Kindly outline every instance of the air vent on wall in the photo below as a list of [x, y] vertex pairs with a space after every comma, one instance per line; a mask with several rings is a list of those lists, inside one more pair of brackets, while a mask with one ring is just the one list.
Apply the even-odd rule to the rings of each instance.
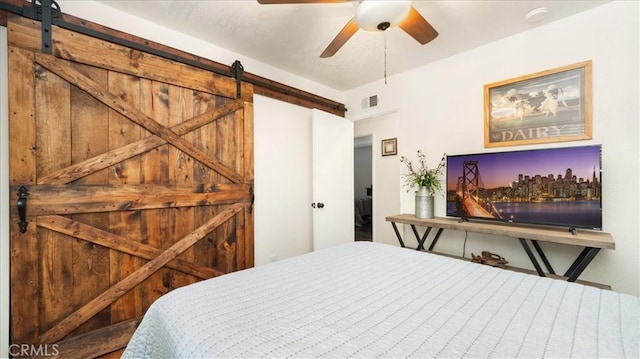
[[362, 109], [367, 109], [375, 107], [377, 107], [378, 103], [378, 99], [377, 95], [372, 95], [374, 96], [367, 97], [362, 99]]

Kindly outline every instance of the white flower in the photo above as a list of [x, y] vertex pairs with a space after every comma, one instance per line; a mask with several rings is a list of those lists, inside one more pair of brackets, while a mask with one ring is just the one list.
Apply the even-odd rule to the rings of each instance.
[[420, 165], [419, 168], [415, 168], [410, 160], [402, 155], [400, 161], [406, 165], [409, 173], [401, 176], [404, 178], [404, 185], [407, 189], [407, 192], [416, 185], [427, 187], [427, 189], [431, 194], [435, 194], [436, 191], [442, 191], [442, 186], [438, 178], [441, 175], [446, 163], [446, 154], [444, 154], [437, 167], [433, 169], [429, 169], [426, 164], [426, 156], [422, 150], [418, 150], [417, 153], [418, 160]]

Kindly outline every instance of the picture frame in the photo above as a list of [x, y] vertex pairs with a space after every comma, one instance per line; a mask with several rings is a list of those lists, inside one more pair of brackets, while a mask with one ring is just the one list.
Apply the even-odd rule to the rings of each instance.
[[386, 139], [382, 140], [381, 146], [382, 150], [382, 156], [398, 155], [397, 154], [397, 138], [389, 138], [391, 139]]
[[484, 142], [486, 148], [493, 147], [546, 143], [592, 139], [592, 61], [582, 62], [493, 83], [484, 86]]

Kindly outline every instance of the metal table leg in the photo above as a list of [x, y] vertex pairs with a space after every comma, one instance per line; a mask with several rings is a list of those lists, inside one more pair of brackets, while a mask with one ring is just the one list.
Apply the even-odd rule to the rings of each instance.
[[402, 248], [403, 247], [404, 249], [405, 245], [403, 241], [399, 231], [395, 222], [391, 222], [392, 225], [398, 240]]
[[600, 250], [600, 248], [589, 247], [585, 247], [572, 264], [565, 274], [569, 282], [574, 282], [579, 276], [583, 271], [590, 263]]
[[428, 251], [433, 251], [433, 249], [438, 240], [440, 236], [443, 231], [443, 228], [439, 228], [437, 232], [428, 249]]
[[426, 239], [432, 228], [433, 227], [427, 227], [422, 237], [420, 237], [418, 233], [415, 225], [411, 225], [411, 227], [416, 238], [418, 242], [418, 247], [415, 249], [418, 250], [424, 249], [424, 243]]
[[555, 273], [551, 265], [546, 256], [542, 250], [539, 244], [536, 240], [531, 240], [531, 241], [533, 245], [543, 262], [545, 266], [550, 274], [555, 274]]
[[537, 272], [539, 276], [544, 277], [545, 277], [545, 273], [543, 272], [541, 267], [534, 255], [531, 249], [524, 238], [519, 238], [519, 240], [525, 251], [529, 257]]

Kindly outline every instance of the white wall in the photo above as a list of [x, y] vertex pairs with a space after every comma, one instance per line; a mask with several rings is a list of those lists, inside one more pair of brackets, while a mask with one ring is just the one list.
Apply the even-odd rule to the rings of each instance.
[[9, 327], [9, 257], [9, 193], [8, 154], [8, 85], [7, 78], [8, 74], [7, 61], [7, 32], [5, 27], [0, 27], [0, 68], [0, 358], [8, 357]]
[[[385, 217], [400, 212], [400, 198], [399, 177], [393, 175], [399, 172], [398, 156], [381, 156], [381, 140], [398, 137], [398, 120], [400, 115], [397, 111], [392, 112], [371, 117], [364, 117], [354, 122], [354, 136], [359, 137], [368, 135], [372, 136], [372, 183], [373, 187], [372, 208], [372, 237], [374, 242], [397, 244], [392, 227], [385, 221]], [[399, 141], [398, 150], [402, 146]]]
[[[386, 111], [400, 110], [398, 130], [399, 155], [414, 155], [418, 148], [423, 148], [432, 164], [436, 165], [443, 152], [454, 154], [497, 151], [483, 148], [483, 88], [485, 84], [588, 60], [593, 61], [593, 140], [501, 148], [507, 150], [598, 144], [603, 144], [603, 230], [612, 234], [616, 242], [616, 250], [602, 250], [579, 279], [609, 284], [616, 290], [636, 295], [640, 294], [640, 233], [638, 221], [640, 217], [639, 152], [639, 62], [639, 3], [635, 1], [616, 1], [559, 21], [490, 44], [390, 78], [386, 86], [380, 81], [349, 91], [346, 96], [348, 116], [355, 119]], [[517, 241], [469, 233], [466, 254], [487, 249], [505, 256], [514, 266], [533, 268]], [[558, 263], [557, 271], [563, 272], [579, 250], [568, 246], [544, 244], [552, 264]], [[462, 254], [464, 232], [445, 231], [437, 249], [457, 255]], [[374, 94], [379, 96], [378, 110], [359, 110], [360, 99]], [[413, 197], [402, 191], [401, 212], [413, 213]], [[436, 215], [445, 216], [444, 196], [436, 197]], [[386, 176], [396, 178], [400, 173], [389, 171]]]
[[255, 210], [255, 266], [272, 261], [310, 252], [313, 248], [312, 235], [312, 212], [310, 206], [312, 202], [311, 131], [311, 110], [257, 95], [254, 100], [255, 191], [256, 195]]

